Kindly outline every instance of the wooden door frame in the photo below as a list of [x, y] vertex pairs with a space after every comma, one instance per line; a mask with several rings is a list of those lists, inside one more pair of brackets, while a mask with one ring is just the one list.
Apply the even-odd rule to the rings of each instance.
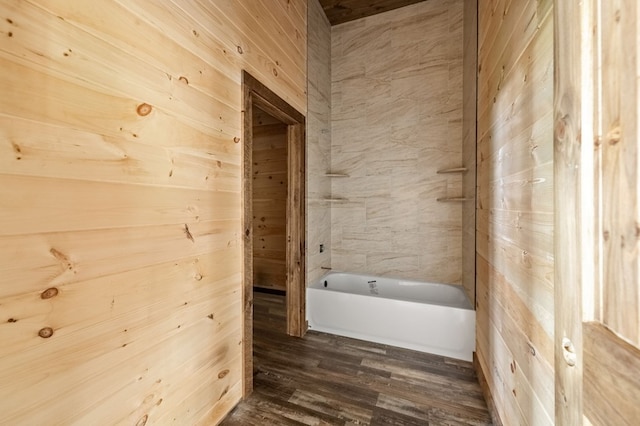
[[288, 169], [286, 239], [286, 283], [287, 335], [302, 337], [306, 331], [305, 283], [305, 246], [306, 217], [305, 206], [305, 116], [244, 70], [242, 76], [243, 106], [243, 223], [244, 243], [243, 255], [244, 261], [243, 276], [243, 394], [245, 398], [252, 393], [253, 386], [253, 217], [252, 206], [253, 192], [252, 188], [253, 106], [258, 107], [287, 125], [288, 152], [287, 157]]

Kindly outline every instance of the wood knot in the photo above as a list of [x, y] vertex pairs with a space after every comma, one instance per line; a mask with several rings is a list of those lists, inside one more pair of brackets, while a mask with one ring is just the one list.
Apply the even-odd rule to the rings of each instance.
[[536, 356], [536, 351], [534, 346], [529, 342], [527, 342], [528, 347], [529, 345], [530, 352], [532, 356]]
[[218, 378], [221, 379], [228, 375], [230, 371], [229, 369], [225, 369], [218, 373]]
[[42, 338], [50, 338], [54, 333], [53, 329], [50, 327], [45, 327], [41, 329], [40, 329], [38, 333], [38, 335]]
[[14, 323], [18, 322], [18, 320], [14, 318], [10, 318], [6, 321], [9, 323]]
[[76, 272], [74, 268], [74, 265], [69, 258], [69, 257], [60, 251], [57, 250], [53, 248], [48, 252], [54, 257], [58, 260], [64, 269], [71, 271], [75, 274]]
[[54, 297], [58, 295], [59, 294], [59, 290], [57, 288], [53, 287], [45, 290], [40, 294], [41, 299], [49, 299]]
[[193, 235], [191, 233], [187, 224], [185, 224], [184, 227], [184, 232], [187, 238], [188, 239], [193, 242], [195, 242]]
[[196, 281], [200, 281], [204, 278], [203, 277], [202, 275], [198, 273], [198, 275], [197, 273], [194, 277], [194, 278]]
[[186, 77], [182, 76], [180, 78], [179, 76], [179, 81], [181, 81], [187, 84], [188, 86], [189, 82], [188, 79]]
[[148, 420], [148, 414], [146, 414], [138, 420], [136, 424], [136, 426], [142, 426], [146, 425], [146, 424]]
[[237, 51], [239, 54], [243, 54], [243, 49], [239, 44], [237, 47]]
[[229, 390], [229, 386], [227, 386], [222, 392], [218, 400], [220, 400], [227, 394]]
[[614, 145], [621, 141], [622, 135], [622, 129], [618, 126], [616, 126], [607, 133], [606, 138], [606, 139], [610, 145]]
[[146, 103], [141, 103], [137, 108], [137, 114], [141, 116], [146, 116], [151, 113], [152, 109], [152, 106]]
[[564, 116], [563, 118], [559, 118], [556, 122], [555, 129], [555, 134], [556, 140], [565, 140], [567, 123]]
[[214, 314], [212, 313], [207, 316], [207, 317], [212, 320], [214, 319]]
[[238, 137], [234, 137], [233, 141], [235, 142], [233, 143], [238, 143], [240, 142], [240, 138]]
[[273, 75], [276, 77], [278, 76], [278, 72], [276, 68], [273, 68], [272, 71]]
[[21, 160], [22, 156], [22, 152], [21, 148], [17, 143], [13, 142], [11, 142], [15, 155], [15, 157], [17, 160]]

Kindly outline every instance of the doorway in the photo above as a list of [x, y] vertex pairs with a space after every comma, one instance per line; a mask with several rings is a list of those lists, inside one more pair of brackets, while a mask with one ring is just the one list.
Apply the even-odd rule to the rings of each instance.
[[[305, 306], [305, 144], [305, 117], [285, 101], [244, 70], [242, 79], [243, 95], [243, 217], [244, 247], [243, 294], [243, 343], [243, 394], [246, 399], [253, 389], [253, 295], [254, 279], [260, 280], [256, 284], [262, 287], [280, 287], [286, 293], [286, 329], [289, 336], [302, 337], [306, 331]], [[273, 128], [260, 130], [260, 138], [270, 131], [282, 132], [283, 141], [281, 149], [275, 141], [272, 154], [280, 154], [287, 157], [275, 159], [282, 162], [283, 168], [279, 175], [272, 174], [264, 183], [262, 179], [254, 179], [254, 152], [259, 152], [254, 149], [254, 119], [260, 120], [261, 116]], [[272, 212], [283, 212], [281, 244], [277, 244], [279, 238], [264, 238], [278, 248], [274, 251], [283, 251], [282, 265], [264, 258], [271, 254], [267, 244], [259, 247], [260, 256], [256, 263], [254, 259], [254, 231], [265, 229], [257, 227], [268, 220], [266, 214], [258, 216], [254, 213], [254, 207], [261, 204], [280, 205], [281, 209], [275, 208]], [[271, 202], [258, 196], [258, 189], [263, 190], [263, 185], [269, 185], [268, 181], [275, 178], [282, 177], [269, 191], [273, 191], [274, 197]], [[264, 151], [260, 161], [267, 161]], [[254, 262], [258, 266], [259, 270], [254, 270]], [[264, 196], [268, 191], [260, 191]], [[262, 186], [254, 188], [256, 184]]]
[[286, 295], [286, 259], [288, 176], [288, 125], [277, 119], [254, 105], [252, 113], [252, 183], [253, 283], [254, 291], [269, 291], [282, 295]]

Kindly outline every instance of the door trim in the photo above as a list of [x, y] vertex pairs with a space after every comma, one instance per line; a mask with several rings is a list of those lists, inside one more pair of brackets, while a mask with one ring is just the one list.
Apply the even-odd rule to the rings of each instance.
[[302, 337], [306, 331], [305, 298], [306, 283], [305, 258], [305, 236], [306, 224], [305, 201], [305, 116], [244, 70], [242, 76], [243, 106], [243, 182], [242, 186], [243, 196], [243, 297], [243, 398], [251, 394], [253, 387], [253, 244], [252, 186], [253, 106], [258, 107], [287, 125], [288, 155], [287, 223], [286, 272], [287, 335]]

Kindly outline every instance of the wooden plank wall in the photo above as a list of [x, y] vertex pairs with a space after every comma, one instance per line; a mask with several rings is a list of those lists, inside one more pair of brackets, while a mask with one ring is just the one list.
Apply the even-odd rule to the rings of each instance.
[[[595, 200], [599, 185], [595, 184], [594, 157], [598, 152], [594, 138], [593, 113], [595, 89], [591, 82], [595, 63], [590, 62], [598, 56], [594, 48], [597, 31], [592, 15], [597, 9], [591, 0], [580, 2], [556, 2], [554, 6], [554, 20], [561, 25], [554, 25], [554, 208], [557, 213], [554, 218], [554, 247], [555, 257], [554, 280], [554, 326], [555, 422], [559, 424], [592, 424], [583, 421], [583, 378], [588, 360], [588, 341], [583, 340], [583, 320], [588, 320], [593, 313], [593, 301], [589, 296], [599, 279], [595, 271], [599, 269], [596, 251], [598, 229], [595, 212], [599, 210]], [[605, 368], [600, 368], [599, 374], [613, 378]], [[583, 304], [592, 306], [583, 310]], [[598, 346], [606, 342], [597, 341]]]
[[438, 197], [461, 197], [463, 180], [459, 174], [436, 174], [439, 169], [459, 167], [462, 161], [462, 116], [463, 0], [431, 0], [399, 9], [332, 27], [332, 139], [331, 160], [333, 171], [349, 174], [349, 178], [333, 179], [332, 196], [346, 200], [332, 204], [332, 265], [335, 269], [422, 280], [460, 284], [462, 273], [462, 208], [459, 202], [449, 203], [437, 202]]
[[242, 312], [241, 299], [241, 71], [244, 67], [299, 110], [306, 113], [306, 2], [281, 0], [223, 1], [200, 0], [178, 1], [108, 0], [81, 2], [8, 0], [0, 3], [0, 201], [0, 413], [9, 424], [215, 424], [241, 397]]
[[554, 424], [554, 362], [553, 339], [554, 328], [553, 185], [553, 17], [551, 0], [535, 1], [479, 0], [478, 122], [477, 173], [478, 185], [477, 222], [477, 356], [502, 420], [506, 424]]
[[255, 107], [253, 122], [253, 150], [252, 154], [253, 170], [253, 286], [282, 290], [286, 290], [286, 227], [287, 219], [288, 155], [287, 125], [279, 121]]
[[321, 0], [322, 7], [331, 24], [335, 25], [359, 19], [381, 13], [404, 7], [425, 0], [377, 0], [373, 1], [369, 0]]
[[638, 157], [640, 102], [640, 7], [636, 1], [611, 2], [606, 0], [588, 0], [580, 2], [556, 2], [555, 7], [555, 35], [554, 151], [555, 179], [555, 244], [556, 249], [555, 288], [555, 420], [557, 424], [636, 425], [640, 416], [640, 320], [638, 228], [639, 218], [638, 203], [640, 162]]
[[478, 33], [477, 22], [478, 0], [466, 0], [464, 4], [463, 27], [463, 86], [462, 165], [468, 170], [463, 174], [462, 189], [462, 194], [467, 200], [462, 207], [462, 284], [467, 295], [474, 306], [476, 290], [475, 279], [475, 263], [476, 249], [475, 245], [476, 211], [476, 160], [477, 82], [477, 50]]
[[640, 297], [638, 241], [640, 234], [639, 182], [640, 170], [640, 125], [637, 121], [640, 117], [640, 5], [636, 2], [628, 0], [619, 5], [603, 1], [599, 2], [600, 12], [599, 16], [601, 72], [598, 88], [601, 96], [597, 119], [601, 155], [600, 160], [601, 193], [598, 200], [601, 205], [602, 216], [600, 225], [603, 234], [598, 258], [603, 259], [600, 308], [595, 318], [635, 347], [640, 347]]
[[[307, 186], [307, 285], [318, 280], [328, 271], [322, 268], [331, 268], [331, 205], [324, 199], [331, 194], [331, 178], [325, 175], [330, 171], [331, 145], [331, 26], [318, 0], [310, 0], [308, 8], [308, 111], [306, 124], [307, 152], [306, 167]], [[320, 244], [324, 245], [325, 251], [320, 253]]]
[[[640, 417], [640, 296], [639, 268], [640, 264], [639, 239], [640, 208], [639, 204], [640, 182], [640, 4], [632, 0], [616, 3], [604, 0], [595, 0], [589, 3], [592, 19], [583, 18], [589, 31], [583, 29], [582, 37], [595, 44], [592, 60], [589, 71], [597, 70], [592, 82], [584, 78], [583, 91], [581, 100], [584, 113], [592, 113], [594, 117], [585, 118], [580, 132], [582, 149], [596, 155], [592, 165], [583, 159], [580, 169], [591, 172], [591, 166], [595, 165], [595, 180], [599, 185], [586, 188], [596, 193], [588, 200], [594, 202], [596, 222], [593, 227], [596, 238], [595, 254], [597, 278], [583, 280], [583, 319], [582, 327], [583, 359], [583, 400], [584, 416], [593, 424], [636, 425]], [[564, 128], [568, 130], [561, 134], [567, 138], [572, 136], [573, 119]], [[566, 411], [575, 407], [569, 400]], [[583, 205], [586, 197], [580, 193]]]

